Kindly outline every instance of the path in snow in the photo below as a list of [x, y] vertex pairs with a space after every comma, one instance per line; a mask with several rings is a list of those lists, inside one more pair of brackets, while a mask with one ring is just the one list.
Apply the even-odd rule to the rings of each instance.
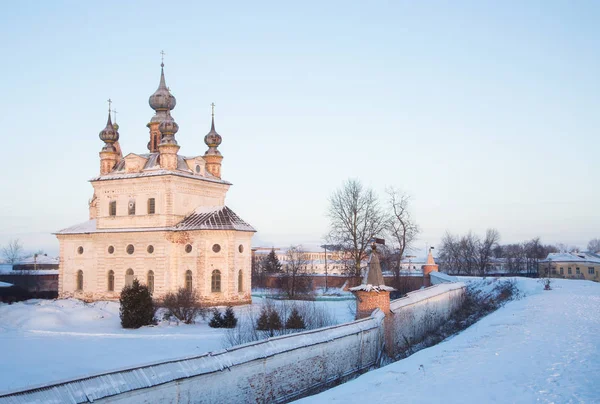
[[412, 403], [442, 402], [447, 403], [529, 403], [600, 402], [600, 290], [600, 284], [588, 281], [554, 280], [552, 291], [543, 291], [541, 285], [532, 279], [518, 278], [519, 288], [530, 295], [521, 300], [511, 302], [451, 339], [415, 354], [406, 359], [366, 374], [352, 381], [318, 395], [301, 400], [302, 402], [389, 403], [405, 402]]

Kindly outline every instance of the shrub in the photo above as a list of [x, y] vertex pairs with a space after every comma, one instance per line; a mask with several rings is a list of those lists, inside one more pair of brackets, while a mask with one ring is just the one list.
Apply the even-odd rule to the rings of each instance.
[[123, 328], [140, 328], [141, 326], [150, 325], [155, 323], [154, 319], [156, 310], [153, 303], [152, 298], [147, 286], [141, 285], [137, 279], [134, 279], [132, 286], [125, 286], [121, 292], [120, 303], [120, 313], [121, 323]]
[[277, 311], [276, 310], [272, 310], [269, 314], [268, 321], [270, 331], [275, 330], [280, 330], [282, 327], [282, 323], [279, 315]]
[[259, 317], [257, 321], [257, 324], [256, 329], [258, 330], [265, 331], [269, 330], [269, 314], [266, 307], [263, 306]]
[[257, 324], [256, 329], [263, 331], [268, 331], [270, 336], [274, 336], [274, 331], [282, 329], [282, 325], [280, 317], [278, 313], [275, 309], [271, 307], [267, 307], [263, 306], [261, 312], [259, 319], [257, 320]]
[[194, 322], [196, 318], [199, 314], [202, 318], [206, 318], [206, 309], [200, 304], [198, 295], [195, 289], [189, 290], [185, 288], [179, 288], [176, 293], [171, 292], [167, 293], [163, 299], [163, 305], [167, 310], [167, 317], [173, 316], [186, 324], [190, 324]]
[[225, 328], [235, 328], [237, 324], [238, 321], [231, 306], [228, 306], [222, 319], [222, 327]]
[[285, 325], [286, 329], [302, 329], [307, 328], [303, 319], [300, 315], [296, 307], [294, 307], [288, 319], [287, 320]]
[[213, 328], [222, 328], [223, 326], [223, 318], [219, 310], [215, 308], [214, 310], [213, 308], [213, 315], [209, 323], [209, 326]]

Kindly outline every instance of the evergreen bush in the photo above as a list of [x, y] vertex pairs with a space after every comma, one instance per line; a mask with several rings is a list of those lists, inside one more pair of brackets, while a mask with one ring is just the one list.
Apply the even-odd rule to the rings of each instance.
[[156, 309], [153, 303], [152, 298], [147, 286], [141, 285], [136, 278], [131, 286], [125, 286], [121, 292], [120, 301], [120, 312], [121, 324], [123, 328], [131, 328], [135, 329], [147, 325], [155, 324], [155, 317]]
[[228, 306], [222, 319], [222, 327], [225, 328], [235, 328], [237, 324], [238, 321], [231, 306]]
[[275, 330], [280, 330], [282, 327], [282, 323], [279, 315], [277, 311], [276, 310], [272, 310], [269, 314], [268, 321], [270, 331]]
[[266, 307], [263, 306], [259, 317], [257, 321], [257, 324], [256, 329], [261, 331], [265, 331], [269, 330], [269, 314], [266, 308]]
[[292, 310], [290, 315], [285, 324], [286, 329], [302, 329], [306, 328], [306, 326], [304, 320], [300, 314], [299, 313], [296, 307], [295, 306]]
[[213, 315], [209, 323], [209, 326], [213, 328], [222, 328], [223, 326], [223, 318], [221, 313], [217, 308], [213, 309]]

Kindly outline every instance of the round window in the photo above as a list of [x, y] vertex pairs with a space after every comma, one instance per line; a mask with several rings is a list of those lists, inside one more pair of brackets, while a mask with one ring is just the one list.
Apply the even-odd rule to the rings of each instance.
[[200, 165], [196, 165], [195, 169], [196, 171], [196, 173], [200, 174], [201, 170], [201, 169]]
[[185, 247], [185, 251], [186, 253], [190, 253], [192, 250], [192, 246], [191, 244], [187, 244]]
[[84, 250], [82, 246], [79, 246], [77, 250], [78, 254], [81, 254], [79, 255], [83, 254]]
[[213, 252], [217, 253], [220, 252], [221, 248], [219, 244], [214, 244], [212, 247]]
[[154, 247], [152, 245], [148, 245], [147, 250], [148, 253], [151, 254], [154, 252]]
[[134, 246], [131, 244], [129, 244], [126, 249], [127, 253], [129, 254], [133, 254], [134, 250]]
[[109, 254], [113, 254], [114, 252], [114, 248], [112, 245], [108, 247], [108, 252]]
[[241, 243], [238, 248], [239, 252], [242, 253], [243, 253], [244, 249], [243, 245]]

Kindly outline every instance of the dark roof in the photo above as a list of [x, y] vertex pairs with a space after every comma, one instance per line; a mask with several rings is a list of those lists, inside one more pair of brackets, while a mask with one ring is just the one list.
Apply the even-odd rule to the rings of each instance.
[[157, 227], [147, 228], [143, 227], [131, 228], [121, 228], [97, 229], [96, 220], [92, 219], [85, 222], [59, 231], [54, 234], [80, 234], [103, 233], [136, 232], [159, 231], [175, 231], [198, 230], [233, 230], [255, 232], [254, 228], [243, 220], [229, 208], [225, 206], [215, 206], [213, 207], [200, 207], [186, 217], [180, 222], [174, 226], [170, 227]]
[[229, 230], [248, 231], [255, 232], [256, 230], [250, 225], [244, 221], [228, 207], [224, 206], [220, 207], [203, 207], [197, 209], [174, 227], [175, 230]]

